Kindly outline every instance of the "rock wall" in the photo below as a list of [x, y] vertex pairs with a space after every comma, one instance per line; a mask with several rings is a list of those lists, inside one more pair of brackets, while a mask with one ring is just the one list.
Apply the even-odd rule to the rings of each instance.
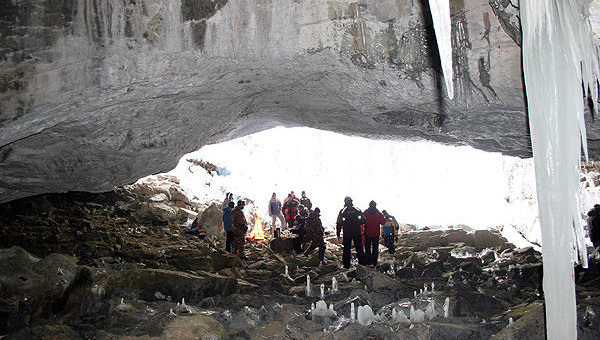
[[407, 0], [311, 1], [283, 0], [26, 0], [3, 2], [0, 11], [0, 202], [38, 193], [74, 190], [103, 191], [173, 167], [180, 156], [204, 145], [279, 125], [300, 125], [369, 136], [394, 136], [398, 138], [426, 138], [449, 143], [465, 143], [486, 149], [521, 155], [530, 155], [521, 81], [520, 48], [515, 39], [514, 17], [500, 1], [474, 0], [451, 0], [456, 98], [450, 102], [444, 95], [430, 14], [422, 1]]

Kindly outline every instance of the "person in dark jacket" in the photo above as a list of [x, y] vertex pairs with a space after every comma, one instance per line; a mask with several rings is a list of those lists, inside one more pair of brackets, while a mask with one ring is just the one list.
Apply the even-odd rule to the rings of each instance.
[[298, 213], [295, 219], [296, 225], [291, 231], [292, 233], [297, 235], [293, 241], [294, 248], [296, 253], [299, 254], [302, 252], [302, 243], [308, 242], [305, 225], [307, 218], [309, 214], [308, 209], [302, 205], [299, 205], [298, 209]]
[[600, 205], [596, 204], [593, 209], [588, 212], [588, 232], [589, 236], [594, 248], [600, 247]]
[[345, 268], [350, 268], [351, 252], [352, 243], [353, 243], [356, 251], [359, 264], [365, 265], [366, 263], [363, 251], [361, 232], [361, 225], [365, 223], [365, 218], [360, 210], [353, 206], [352, 200], [349, 196], [344, 199], [344, 208], [340, 210], [336, 222], [337, 234], [338, 240], [340, 237], [340, 232], [343, 230], [344, 235], [343, 240], [343, 264]]
[[363, 212], [363, 214], [366, 220], [365, 225], [365, 245], [366, 261], [368, 265], [377, 265], [380, 230], [381, 225], [385, 224], [386, 220], [382, 213], [376, 208], [376, 202], [372, 201], [369, 204], [369, 208]]
[[299, 203], [297, 199], [296, 200], [292, 193], [290, 193], [286, 199], [284, 205], [283, 203], [282, 212], [283, 212], [288, 225], [288, 229], [289, 229], [293, 228], [296, 215], [297, 215], [297, 211]]
[[233, 232], [232, 215], [232, 211], [235, 205], [234, 202], [230, 201], [229, 203], [228, 201], [228, 205], [224, 210], [222, 219], [224, 225], [224, 229], [226, 233], [226, 252], [231, 253], [232, 251], [231, 247], [233, 239]]
[[245, 238], [248, 227], [243, 211], [242, 211], [246, 203], [242, 200], [239, 200], [237, 205], [232, 211], [233, 240], [232, 244], [233, 248], [233, 252], [241, 258], [245, 258], [244, 252], [245, 242]]
[[397, 236], [399, 228], [398, 222], [396, 220], [394, 216], [388, 214], [386, 210], [383, 210], [382, 213], [386, 219], [386, 223], [381, 227], [381, 232], [383, 236], [384, 240], [384, 244], [388, 249], [389, 254], [395, 254], [395, 240]]
[[306, 196], [306, 192], [304, 191], [303, 190], [301, 194], [302, 196], [299, 201], [300, 204], [304, 206], [310, 211], [312, 211], [312, 203], [310, 199]]
[[304, 254], [307, 258], [312, 252], [315, 248], [319, 247], [319, 259], [321, 263], [324, 262], [324, 256], [326, 247], [323, 236], [324, 230], [322, 223], [320, 219], [320, 210], [317, 206], [317, 208], [309, 214], [306, 220], [306, 231], [307, 239], [311, 241], [311, 245], [307, 249]]

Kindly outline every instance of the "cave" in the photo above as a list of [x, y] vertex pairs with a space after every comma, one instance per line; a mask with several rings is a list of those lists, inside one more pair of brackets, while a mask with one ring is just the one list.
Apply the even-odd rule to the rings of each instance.
[[[297, 0], [28, 0], [3, 2], [0, 7], [0, 202], [24, 214], [15, 204], [31, 198], [32, 211], [44, 211], [45, 201], [56, 202], [58, 193], [69, 193], [66, 202], [105, 200], [116, 204], [119, 200], [109, 192], [149, 175], [170, 170], [184, 154], [203, 147], [279, 126], [313, 128], [369, 138], [409, 141], [426, 140], [446, 145], [465, 146], [527, 159], [533, 155], [523, 68], [521, 14], [518, 1], [496, 0], [450, 0], [453, 96], [449, 99], [428, 0], [301, 1]], [[588, 159], [597, 160], [600, 154], [600, 132], [594, 109], [595, 95], [583, 98]], [[93, 275], [80, 270], [70, 292], [77, 295]], [[63, 307], [73, 305], [73, 297], [56, 303]], [[598, 5], [593, 1], [588, 8], [593, 17]], [[53, 241], [52, 235], [45, 235], [42, 243]], [[220, 282], [229, 293], [229, 282]]]

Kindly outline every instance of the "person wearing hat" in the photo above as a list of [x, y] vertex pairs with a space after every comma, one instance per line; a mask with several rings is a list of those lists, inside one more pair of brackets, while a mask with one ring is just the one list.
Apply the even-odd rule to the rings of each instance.
[[366, 261], [368, 265], [377, 265], [380, 230], [380, 226], [386, 223], [386, 220], [382, 213], [376, 208], [376, 202], [372, 200], [369, 204], [369, 208], [363, 212], [366, 220], [365, 227], [365, 245]]
[[352, 243], [353, 243], [356, 251], [359, 264], [366, 265], [366, 262], [363, 250], [361, 232], [361, 225], [365, 223], [365, 218], [360, 210], [353, 206], [352, 199], [349, 197], [345, 197], [344, 202], [344, 208], [341, 209], [338, 215], [336, 223], [337, 234], [338, 240], [340, 237], [340, 233], [343, 229], [343, 266], [346, 268], [350, 268], [351, 252]]
[[[298, 211], [299, 202], [294, 196], [292, 191], [288, 196], [283, 204], [282, 213], [284, 213], [285, 219], [287, 223], [288, 229], [293, 228], [296, 216]], [[282, 226], [282, 230], [284, 229]]]
[[307, 258], [315, 248], [319, 247], [319, 259], [322, 264], [324, 261], [324, 256], [326, 248], [323, 235], [324, 231], [320, 217], [320, 210], [317, 206], [314, 211], [310, 212], [307, 218], [305, 223], [306, 233], [307, 240], [311, 241], [311, 245], [307, 249], [304, 254]]
[[394, 216], [388, 214], [386, 210], [383, 210], [382, 213], [386, 219], [386, 223], [381, 227], [381, 233], [384, 239], [384, 244], [388, 249], [389, 254], [395, 254], [395, 239], [397, 236], [399, 228], [398, 222], [396, 220]]
[[[284, 228], [285, 224], [285, 220], [282, 211], [282, 205], [281, 201], [277, 198], [276, 193], [273, 193], [270, 201], [268, 206], [269, 210], [269, 214], [272, 218], [272, 230], [274, 235], [278, 234], [276, 231]], [[281, 225], [281, 229], [276, 228], [276, 219], [279, 218]]]
[[245, 258], [244, 251], [245, 243], [245, 239], [246, 233], [248, 229], [247, 222], [244, 215], [243, 210], [245, 203], [243, 200], [239, 200], [236, 207], [231, 212], [232, 217], [233, 231], [233, 240], [232, 247], [233, 253], [237, 255], [241, 258]]
[[310, 199], [306, 196], [306, 192], [304, 191], [303, 190], [301, 194], [302, 196], [299, 201], [301, 205], [305, 206], [310, 212], [312, 209], [312, 203]]

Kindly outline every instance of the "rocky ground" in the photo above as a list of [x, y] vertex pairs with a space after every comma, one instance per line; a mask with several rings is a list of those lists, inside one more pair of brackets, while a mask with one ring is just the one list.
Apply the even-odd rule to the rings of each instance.
[[[284, 251], [286, 240], [277, 240], [272, 248], [266, 241], [249, 241], [245, 261], [224, 252], [224, 238], [217, 232], [221, 209], [216, 205], [200, 207], [173, 193], [159, 198], [157, 191], [128, 188], [102, 194], [76, 193], [37, 196], [0, 206], [0, 291], [0, 339], [364, 339], [544, 339], [544, 323], [541, 255], [532, 248], [516, 249], [495, 232], [458, 229], [410, 231], [400, 234], [395, 255], [382, 250], [378, 267], [353, 266], [349, 271], [341, 268], [341, 247], [335, 238], [329, 239], [325, 265], [319, 265], [316, 250], [310, 258]], [[588, 269], [576, 268], [579, 339], [600, 339], [600, 265], [594, 260]], [[180, 222], [193, 216], [199, 212], [208, 237], [203, 240], [183, 232]], [[170, 217], [164, 215], [170, 208], [176, 213]], [[163, 206], [156, 208], [158, 198]]]

